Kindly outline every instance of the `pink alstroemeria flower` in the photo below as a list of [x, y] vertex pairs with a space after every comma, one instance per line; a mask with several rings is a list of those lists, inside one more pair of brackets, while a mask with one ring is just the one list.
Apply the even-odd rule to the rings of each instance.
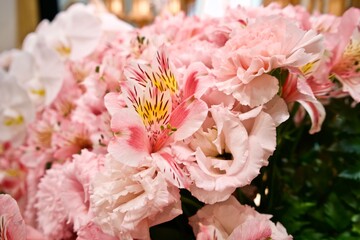
[[325, 114], [325, 109], [321, 102], [317, 100], [311, 88], [305, 79], [300, 76], [293, 74], [289, 73], [289, 74], [283, 86], [282, 92], [282, 96], [287, 103], [294, 102], [299, 102], [305, 109], [308, 113], [311, 119], [312, 123], [311, 129], [309, 131], [310, 134], [313, 134], [321, 130], [321, 126], [325, 118], [326, 112]]
[[[128, 90], [123, 92], [123, 96], [127, 104], [127, 108], [121, 108], [117, 110], [110, 103], [106, 104], [109, 111], [117, 111], [112, 113], [111, 127], [115, 136], [109, 144], [108, 149], [115, 159], [125, 164], [133, 167], [137, 166], [147, 157], [151, 156], [169, 181], [179, 187], [187, 187], [187, 181], [185, 175], [173, 158], [168, 147], [170, 143], [182, 140], [190, 136], [199, 129], [206, 117], [207, 113], [207, 105], [202, 101], [196, 98], [198, 89], [198, 81], [196, 77], [196, 72], [189, 74], [183, 86], [179, 84], [171, 68], [169, 60], [165, 54], [164, 49], [160, 49], [154, 62], [151, 69], [146, 66], [140, 65], [129, 67], [126, 74], [128, 81], [125, 87]], [[107, 96], [106, 100], [115, 103], [116, 101], [111, 101]]]
[[[356, 102], [360, 102], [360, 10], [355, 8], [349, 8], [336, 23], [336, 28], [333, 27], [328, 33], [324, 34], [326, 47], [330, 51], [326, 54], [329, 55], [321, 61], [320, 65], [314, 74], [315, 79], [314, 83], [318, 82], [323, 83], [327, 81], [333, 84], [326, 83], [330, 86], [331, 93], [329, 95], [337, 97], [342, 97], [349, 94]], [[342, 84], [337, 84], [337, 82], [332, 82], [328, 80], [333, 78], [334, 77]]]
[[0, 239], [9, 240], [26, 240], [26, 226], [24, 221], [20, 213], [19, 206], [18, 208], [17, 202], [9, 195], [5, 194], [0, 196]]
[[340, 33], [336, 34], [336, 36], [340, 36], [344, 39], [341, 39], [334, 53], [334, 60], [335, 64], [332, 69], [332, 73], [334, 73], [337, 78], [343, 85], [342, 90], [349, 93], [357, 102], [360, 102], [360, 9], [350, 9], [345, 13], [339, 26]]

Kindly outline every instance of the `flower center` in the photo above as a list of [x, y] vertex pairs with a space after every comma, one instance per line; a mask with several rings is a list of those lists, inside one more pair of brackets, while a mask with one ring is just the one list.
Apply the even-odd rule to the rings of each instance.
[[37, 131], [36, 133], [37, 139], [41, 146], [46, 147], [44, 148], [49, 148], [51, 147], [52, 139], [52, 135], [53, 129], [50, 127], [47, 128], [41, 131]]
[[21, 125], [24, 121], [24, 120], [23, 116], [19, 114], [20, 115], [14, 116], [5, 116], [5, 118], [3, 122], [4, 125], [10, 127], [10, 126], [14, 126]]
[[30, 92], [35, 95], [37, 95], [41, 97], [44, 97], [46, 93], [45, 89], [41, 88], [43, 89], [31, 89]]
[[59, 43], [55, 48], [55, 49], [60, 55], [64, 57], [68, 57], [69, 56], [71, 52], [71, 48], [65, 44], [63, 43]]
[[163, 125], [167, 123], [169, 119], [169, 115], [171, 104], [168, 103], [170, 99], [165, 97], [165, 92], [161, 93], [154, 89], [155, 91], [149, 90], [150, 94], [150, 98], [140, 99], [140, 97], [137, 101], [133, 102], [133, 105], [135, 110], [141, 118], [145, 126], [150, 126], [156, 124]]
[[354, 75], [360, 75], [360, 41], [353, 39], [352, 38], [350, 42], [347, 46], [339, 63], [334, 66], [333, 71], [336, 74], [343, 77], [348, 77]]
[[176, 79], [174, 75], [170, 70], [169, 61], [167, 57], [163, 56], [158, 52], [157, 55], [157, 60], [159, 64], [158, 72], [152, 72], [151, 76], [147, 76], [151, 81], [152, 84], [161, 91], [164, 92], [162, 91], [170, 90], [172, 94], [173, 94], [177, 93], [178, 89], [178, 85]]

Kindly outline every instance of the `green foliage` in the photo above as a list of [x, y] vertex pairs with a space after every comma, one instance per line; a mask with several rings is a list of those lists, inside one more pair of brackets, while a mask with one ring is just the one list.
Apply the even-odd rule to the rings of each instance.
[[[268, 167], [263, 169], [261, 175], [252, 183], [258, 186], [262, 197], [261, 205], [257, 207], [259, 211], [273, 214], [273, 221], [280, 221], [296, 239], [360, 239], [360, 106], [351, 107], [349, 99], [338, 99], [332, 101], [326, 108], [327, 116], [320, 133], [310, 135], [306, 132], [310, 127], [310, 119], [304, 119], [308, 122], [297, 128], [291, 119], [278, 128], [278, 147], [271, 159]], [[265, 194], [265, 188], [269, 189], [269, 193]]]

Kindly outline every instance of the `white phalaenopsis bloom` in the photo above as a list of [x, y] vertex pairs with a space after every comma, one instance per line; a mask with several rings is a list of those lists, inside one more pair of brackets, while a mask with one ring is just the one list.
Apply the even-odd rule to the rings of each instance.
[[35, 33], [29, 34], [25, 40], [23, 48], [27, 51], [31, 51], [34, 49], [38, 49], [35, 44], [39, 41], [44, 41], [46, 46], [56, 51], [63, 59], [78, 60], [91, 54], [98, 45], [101, 35], [101, 19], [94, 15], [88, 7], [79, 4], [71, 7], [65, 12], [61, 12], [51, 23], [46, 20], [42, 21], [37, 28]]
[[15, 77], [11, 75], [0, 69], [0, 133], [0, 142], [6, 142], [10, 141], [13, 145], [21, 144], [21, 143], [25, 136], [27, 124], [31, 122], [35, 117], [35, 109], [28, 95], [24, 89], [19, 86], [17, 82]]
[[55, 52], [47, 47], [40, 41], [36, 43], [37, 50], [32, 53], [17, 50], [6, 53], [10, 55], [8, 58], [10, 59], [8, 67], [8, 74], [15, 77], [20, 87], [26, 90], [32, 102], [37, 106], [42, 106], [51, 104], [56, 97], [61, 88], [63, 82], [64, 64]]

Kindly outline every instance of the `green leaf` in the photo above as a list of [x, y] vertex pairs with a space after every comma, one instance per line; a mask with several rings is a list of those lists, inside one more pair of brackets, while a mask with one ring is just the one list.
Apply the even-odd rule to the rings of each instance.
[[301, 232], [301, 234], [295, 239], [301, 240], [317, 239], [315, 240], [327, 239], [327, 240], [330, 238], [326, 238], [322, 233], [318, 232], [317, 232], [313, 229], [305, 229], [305, 230]]
[[346, 170], [340, 173], [339, 176], [340, 177], [344, 178], [349, 179], [360, 181], [360, 166], [357, 166], [351, 169]]
[[324, 206], [325, 216], [325, 221], [335, 230], [339, 231], [343, 230], [351, 224], [351, 213], [349, 213], [347, 209], [342, 205], [342, 203], [336, 195], [337, 194], [331, 194], [328, 200], [325, 204]]

